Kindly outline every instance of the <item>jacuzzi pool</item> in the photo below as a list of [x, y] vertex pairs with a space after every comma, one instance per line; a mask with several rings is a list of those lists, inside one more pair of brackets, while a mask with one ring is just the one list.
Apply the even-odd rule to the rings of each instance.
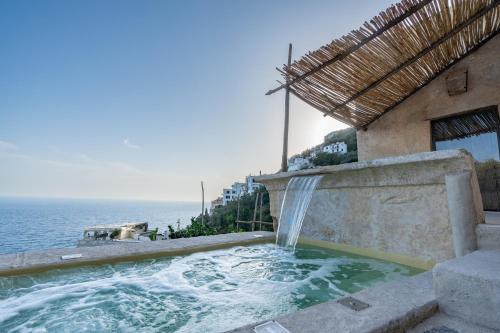
[[420, 270], [401, 265], [320, 248], [299, 246], [294, 253], [277, 247], [273, 244], [261, 244], [243, 247], [237, 247], [182, 256], [117, 264], [49, 271], [37, 275], [0, 278], [0, 332], [201, 332], [221, 332], [247, 324], [271, 318], [354, 292], [381, 282], [417, 274]]

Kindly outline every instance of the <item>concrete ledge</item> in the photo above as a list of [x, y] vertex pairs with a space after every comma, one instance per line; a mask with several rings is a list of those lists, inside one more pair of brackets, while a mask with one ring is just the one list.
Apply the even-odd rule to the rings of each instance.
[[[370, 169], [377, 169], [385, 167], [394, 167], [400, 165], [417, 164], [430, 162], [435, 163], [446, 162], [448, 168], [447, 172], [456, 167], [458, 172], [463, 169], [461, 160], [470, 159], [471, 155], [467, 151], [459, 149], [460, 150], [446, 150], [420, 153], [390, 157], [366, 161], [328, 166], [319, 167], [290, 172], [281, 172], [274, 174], [264, 175], [255, 177], [255, 181], [267, 183], [271, 181], [279, 180], [284, 178], [288, 180], [290, 177], [301, 176], [336, 173], [340, 172]], [[430, 183], [444, 183], [444, 178], [431, 175], [426, 182]], [[459, 161], [456, 165], [449, 161]], [[411, 175], [409, 175], [408, 182], [411, 183]], [[387, 181], [390, 182], [389, 178]]]
[[478, 224], [476, 228], [476, 233], [478, 241], [478, 248], [481, 250], [489, 250], [500, 249], [500, 225], [490, 224]]
[[493, 329], [500, 330], [500, 250], [492, 251], [486, 251], [480, 250], [459, 258], [447, 261], [436, 265], [433, 270], [434, 282], [434, 288], [439, 306], [440, 310], [449, 315], [461, 318], [467, 322]]
[[[355, 333], [374, 332], [403, 332], [433, 315], [437, 312], [437, 305], [432, 288], [432, 276], [429, 271], [416, 276], [386, 283], [375, 287], [366, 289], [350, 296], [369, 304], [369, 308], [357, 312], [339, 303], [335, 300], [313, 306], [275, 319], [292, 333], [308, 333], [312, 332], [319, 333], [351, 332]], [[259, 323], [255, 323], [227, 332], [236, 333], [253, 333], [252, 329]]]
[[[256, 232], [235, 233], [160, 241], [137, 243], [122, 243], [115, 245], [108, 245], [93, 247], [86, 247], [53, 249], [44, 251], [28, 252], [0, 255], [0, 276], [6, 276], [33, 273], [58, 268], [62, 268], [142, 259], [183, 254], [216, 249], [238, 245], [271, 242], [276, 238], [273, 232], [260, 231]], [[61, 255], [82, 254], [81, 258], [69, 260], [62, 260]]]
[[[498, 331], [471, 324], [459, 318], [449, 316], [440, 312], [423, 322], [416, 327], [406, 332], [409, 333], [447, 333], [445, 332], [451, 333], [455, 332], [464, 333], [498, 333]], [[448, 330], [443, 329], [447, 328]]]
[[467, 171], [456, 174], [449, 174], [445, 176], [448, 204], [449, 215], [452, 232], [454, 252], [456, 257], [465, 255], [477, 250], [477, 240], [475, 230], [477, 220], [475, 210], [473, 194], [471, 188], [472, 172]]

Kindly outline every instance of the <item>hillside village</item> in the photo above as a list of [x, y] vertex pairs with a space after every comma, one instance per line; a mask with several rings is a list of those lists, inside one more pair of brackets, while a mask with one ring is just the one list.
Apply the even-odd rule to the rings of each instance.
[[342, 129], [344, 130], [333, 131], [324, 137], [324, 142], [321, 144], [306, 150], [299, 154], [292, 156], [288, 161], [288, 171], [295, 171], [304, 169], [313, 168], [317, 166], [334, 165], [355, 162], [357, 161], [357, 150], [356, 131], [352, 128]]
[[[356, 132], [354, 128], [348, 128], [341, 130], [334, 131], [324, 136], [324, 142], [291, 157], [288, 161], [288, 171], [294, 171], [328, 165], [334, 165], [355, 162], [357, 161], [357, 149]], [[262, 186], [260, 183], [255, 182], [255, 175], [250, 175], [245, 178], [245, 182], [235, 182], [229, 187], [223, 188], [221, 196], [211, 202], [211, 206], [210, 211], [213, 212], [215, 208], [225, 206], [230, 202], [236, 200], [246, 194], [252, 195], [256, 191]]]
[[260, 188], [261, 184], [255, 182], [253, 175], [250, 175], [245, 178], [245, 183], [240, 182], [236, 182], [231, 185], [231, 187], [225, 188], [223, 190], [221, 196], [211, 202], [211, 207], [210, 211], [213, 212], [215, 208], [228, 205], [227, 204], [231, 201], [235, 200], [246, 194], [252, 194]]

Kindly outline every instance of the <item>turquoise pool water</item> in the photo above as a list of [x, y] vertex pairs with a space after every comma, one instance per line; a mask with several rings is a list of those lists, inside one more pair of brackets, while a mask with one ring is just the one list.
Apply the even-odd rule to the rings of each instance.
[[382, 282], [416, 274], [419, 270], [400, 265], [324, 249], [298, 246], [295, 252], [288, 251], [271, 244], [260, 244], [144, 261], [52, 271], [30, 276], [0, 278], [0, 332], [222, 332], [246, 324], [274, 317], [342, 296]]

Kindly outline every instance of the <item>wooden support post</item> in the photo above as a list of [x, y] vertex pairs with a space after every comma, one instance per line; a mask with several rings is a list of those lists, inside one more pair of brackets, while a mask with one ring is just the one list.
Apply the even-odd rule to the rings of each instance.
[[240, 221], [240, 194], [238, 194], [237, 205], [237, 215], [236, 222], [237, 220], [236, 226], [238, 232], [239, 229], [239, 225], [238, 221]]
[[257, 212], [257, 206], [260, 193], [258, 192], [257, 191], [255, 202], [254, 208], [254, 212], [252, 224], [251, 226], [253, 232], [255, 228], [255, 224]]
[[237, 216], [236, 220], [239, 221], [240, 219], [240, 195], [238, 195], [237, 204]]
[[262, 213], [263, 197], [263, 192], [260, 197], [260, 202], [259, 219], [260, 223], [259, 224], [259, 229], [261, 232], [262, 228]]
[[204, 224], [204, 188], [203, 181], [201, 181], [202, 198], [202, 209], [201, 222], [203, 226]]
[[[290, 89], [287, 85], [285, 95], [285, 111], [284, 128], [283, 149], [281, 169], [282, 172], [287, 172], [288, 168], [288, 139], [289, 117], [289, 105]], [[288, 68], [291, 64], [292, 50], [292, 45], [290, 42], [289, 46], [288, 57]], [[287, 83], [291, 80], [287, 77]]]

